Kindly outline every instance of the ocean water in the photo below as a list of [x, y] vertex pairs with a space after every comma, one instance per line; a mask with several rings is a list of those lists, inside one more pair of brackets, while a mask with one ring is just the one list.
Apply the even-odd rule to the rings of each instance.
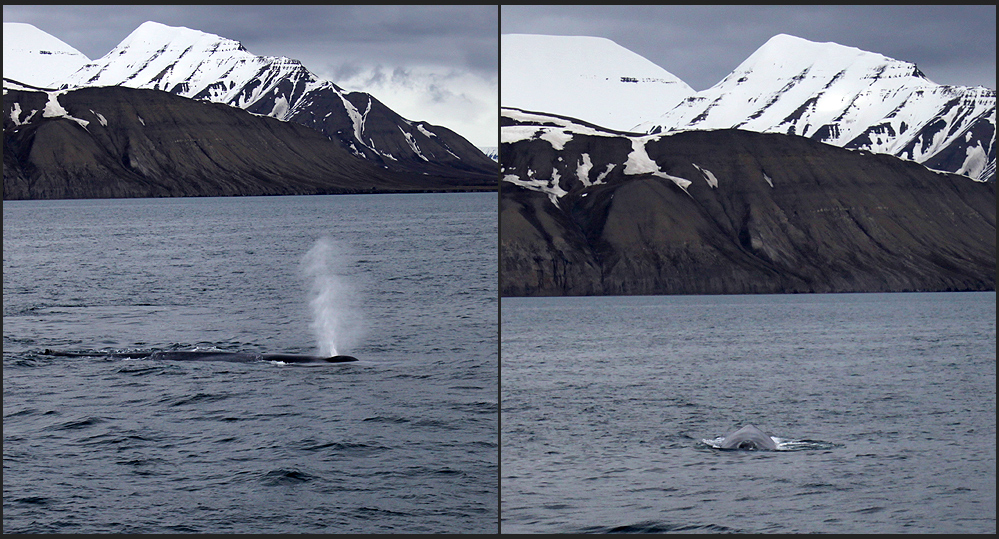
[[[4, 419], [3, 532], [165, 533], [497, 532], [498, 478], [496, 194], [378, 195], [3, 202], [3, 413]], [[235, 351], [354, 355], [357, 363], [302, 365], [52, 357], [45, 349], [85, 352], [216, 349]]]
[[[501, 532], [657, 532], [996, 533], [996, 293], [878, 294], [563, 298], [502, 298], [501, 303]], [[716, 450], [718, 438], [748, 423], [781, 440], [778, 451]]]

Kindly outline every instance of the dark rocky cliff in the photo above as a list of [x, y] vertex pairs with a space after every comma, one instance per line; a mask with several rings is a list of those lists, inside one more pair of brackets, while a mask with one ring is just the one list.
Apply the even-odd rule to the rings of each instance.
[[[622, 169], [634, 147], [626, 136], [576, 134], [560, 149], [537, 137], [502, 145], [503, 173], [539, 179], [555, 177], [554, 183], [567, 192], [554, 203], [548, 192], [523, 188], [507, 181], [501, 183], [501, 292], [504, 296], [770, 293], [995, 290], [996, 255], [995, 182], [979, 183], [962, 176], [932, 172], [922, 165], [892, 157], [842, 149], [795, 136], [724, 130], [681, 133], [648, 141], [644, 148], [661, 172], [692, 181], [686, 189], [658, 174], [625, 175]], [[575, 180], [577, 167], [586, 160], [595, 172], [616, 164], [600, 183], [590, 186]]]
[[310, 128], [257, 115], [225, 105], [198, 101], [159, 91], [112, 87], [74, 89], [58, 95], [55, 108], [46, 92], [11, 90], [4, 93], [4, 200], [21, 199], [268, 195], [484, 190], [495, 189], [495, 176], [480, 174], [441, 177], [430, 173], [399, 173], [358, 158], [341, 145]]

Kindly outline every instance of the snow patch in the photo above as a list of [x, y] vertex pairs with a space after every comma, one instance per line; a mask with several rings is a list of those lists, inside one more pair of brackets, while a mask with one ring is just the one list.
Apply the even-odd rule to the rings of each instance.
[[[268, 115], [269, 116], [280, 119], [284, 119], [288, 113], [289, 105], [287, 98], [284, 96], [280, 96], [275, 99], [273, 108]], [[277, 90], [275, 87], [275, 93]]]
[[59, 92], [49, 92], [47, 95], [47, 101], [43, 113], [43, 118], [56, 117], [64, 117], [69, 115], [68, 111], [59, 103], [58, 98]]
[[608, 164], [605, 170], [599, 174], [597, 178], [594, 182], [594, 184], [598, 184], [602, 182], [610, 173], [617, 165], [613, 163], [608, 163]]
[[550, 143], [555, 150], [563, 150], [566, 143], [572, 140], [573, 135], [571, 132], [563, 130], [542, 130], [539, 136], [539, 138]]
[[966, 157], [961, 167], [955, 173], [964, 175], [974, 179], [978, 179], [988, 163], [988, 155], [986, 151], [980, 144], [966, 147]]
[[553, 178], [543, 179], [533, 177], [534, 172], [529, 169], [527, 172], [527, 179], [521, 179], [520, 176], [507, 174], [503, 178], [503, 180], [515, 185], [531, 190], [547, 194], [551, 202], [557, 206], [559, 198], [569, 193], [559, 185], [557, 172], [553, 173]]
[[629, 175], [649, 174], [650, 173], [659, 172], [658, 164], [648, 156], [645, 146], [645, 141], [641, 138], [636, 137], [631, 139], [632, 149], [625, 164], [624, 174]]
[[411, 133], [405, 131], [401, 126], [397, 126], [400, 131], [404, 136], [412, 151], [418, 156], [425, 161], [430, 162], [422, 153], [415, 139]]
[[710, 170], [705, 169], [701, 167], [696, 164], [692, 163], [692, 164], [705, 178], [710, 187], [714, 188], [718, 188], [718, 180]]
[[589, 154], [583, 153], [580, 161], [577, 165], [576, 175], [579, 180], [584, 186], [588, 187], [592, 185], [589, 179], [589, 173], [593, 166]]
[[68, 119], [76, 122], [80, 125], [85, 128], [89, 125], [89, 121], [71, 116], [67, 110], [59, 103], [58, 96], [65, 92], [47, 92], [48, 98], [42, 116], [44, 118], [55, 118], [59, 117]]
[[12, 106], [11, 111], [11, 121], [17, 126], [23, 125], [28, 123], [34, 116], [38, 111], [33, 109], [22, 121], [20, 118], [23, 112], [20, 106], [20, 103], [15, 101]]
[[429, 137], [435, 137], [438, 136], [434, 133], [426, 129], [422, 123], [417, 123], [416, 126], [418, 130], [426, 136]]
[[521, 141], [534, 139], [536, 135], [540, 133], [540, 129], [535, 126], [504, 126], [501, 131], [500, 142], [510, 144]]
[[94, 112], [93, 110], [90, 110], [91, 113], [95, 115], [102, 126], [105, 127], [108, 125], [107, 121], [105, 117], [99, 113]]
[[645, 145], [649, 140], [655, 140], [659, 137], [630, 137], [632, 145], [632, 150], [625, 165], [624, 174], [631, 175], [649, 174], [666, 179], [671, 181], [685, 191], [692, 183], [691, 181], [680, 177], [671, 175], [660, 170], [658, 164], [648, 156]]

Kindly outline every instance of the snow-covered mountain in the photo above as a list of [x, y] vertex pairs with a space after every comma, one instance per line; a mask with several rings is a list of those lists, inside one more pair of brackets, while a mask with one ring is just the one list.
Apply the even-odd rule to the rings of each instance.
[[995, 89], [939, 85], [928, 79], [914, 64], [834, 43], [817, 43], [784, 34], [774, 36], [715, 86], [690, 96], [657, 119], [637, 126], [634, 130], [648, 133], [727, 128], [798, 135], [841, 147], [885, 153], [926, 164], [931, 168], [952, 172], [983, 180], [994, 174], [994, 155], [996, 98]]
[[43, 88], [50, 88], [90, 61], [85, 55], [57, 38], [29, 24], [3, 22], [3, 77], [27, 85]]
[[616, 130], [626, 130], [667, 110], [694, 93], [693, 89], [674, 75], [643, 57], [605, 38], [578, 36], [559, 36], [516, 34], [502, 34], [501, 39], [501, 106], [542, 111], [581, 119]]
[[331, 81], [319, 79], [297, 60], [284, 57], [257, 56], [247, 51], [239, 42], [193, 29], [147, 22], [142, 24], [106, 55], [85, 65], [63, 80], [62, 89], [99, 86], [120, 86], [159, 90], [190, 98], [227, 104], [257, 114], [306, 125], [341, 143], [357, 156], [377, 163], [387, 168], [432, 175], [495, 174], [495, 164], [465, 139], [446, 128], [403, 118], [369, 94], [362, 92], [346, 92]]
[[605, 39], [585, 37], [502, 35], [502, 106], [579, 118], [613, 130], [652, 133], [729, 128], [798, 135], [836, 146], [889, 154], [919, 162], [935, 170], [953, 172], [983, 181], [995, 177], [995, 89], [939, 85], [928, 79], [914, 64], [834, 43], [817, 43], [784, 34], [774, 36], [715, 86], [697, 93], [674, 76], [645, 59]]
[[[91, 86], [121, 86], [155, 89], [189, 97], [219, 102], [246, 109], [251, 107], [275, 91], [277, 83], [284, 82], [300, 92], [331, 84], [316, 79], [298, 61], [281, 57], [264, 57], [251, 54], [238, 42], [184, 27], [172, 27], [153, 22], [142, 24], [106, 55], [84, 66], [62, 82], [64, 88]], [[269, 100], [276, 104], [267, 115], [284, 119], [288, 116], [287, 96]]]

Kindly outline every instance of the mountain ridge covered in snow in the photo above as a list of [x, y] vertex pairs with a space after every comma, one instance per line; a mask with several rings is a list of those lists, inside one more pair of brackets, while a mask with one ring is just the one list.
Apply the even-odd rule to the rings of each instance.
[[[922, 163], [932, 169], [958, 173], [983, 182], [995, 178], [995, 90], [933, 84], [914, 64], [834, 43], [817, 43], [784, 34], [775, 35], [714, 87], [669, 99], [637, 101], [608, 90], [602, 93], [582, 92], [532, 103], [513, 94], [502, 94], [502, 106], [567, 115], [600, 124], [612, 129], [651, 133], [730, 128], [797, 135], [841, 147], [885, 153]], [[550, 80], [572, 79], [571, 69], [593, 74], [606, 69], [603, 65], [587, 65], [580, 60], [587, 54], [586, 48], [553, 45], [569, 37], [546, 36], [549, 47], [519, 52], [541, 57], [530, 62], [551, 66], [549, 72], [530, 82], [542, 87]], [[605, 116], [610, 102], [633, 109], [625, 118], [645, 117], [634, 125], [600, 123], [597, 118]], [[505, 84], [523, 85], [530, 71], [517, 72], [517, 67], [528, 62], [516, 57], [508, 57], [504, 49]], [[559, 62], [552, 59], [565, 54], [577, 54], [577, 60]], [[571, 102], [577, 113], [569, 115], [564, 102]]]
[[[798, 135], [841, 147], [890, 154], [981, 180], [990, 160], [994, 163], [995, 90], [979, 87], [944, 86], [934, 83], [912, 63], [833, 43], [817, 43], [784, 34], [773, 37], [715, 86], [691, 96], [655, 120], [637, 126], [636, 131], [657, 132], [731, 128]], [[956, 168], [933, 166], [933, 158], [955, 144], [965, 151], [965, 158]]]
[[[292, 83], [322, 85], [328, 82], [319, 80], [297, 61], [289, 58], [257, 56], [250, 53], [239, 42], [185, 27], [174, 27], [148, 21], [138, 27], [106, 55], [89, 63], [62, 82], [62, 88], [94, 86], [121, 86], [154, 89], [198, 99], [219, 102], [246, 109], [262, 98], [267, 91], [273, 91], [273, 82], [282, 78], [292, 78]], [[276, 107], [267, 115], [281, 119], [288, 113]], [[246, 81], [255, 78], [261, 82], [250, 89], [246, 87]]]
[[87, 87], [114, 86], [159, 90], [193, 99], [226, 104], [256, 114], [305, 125], [340, 143], [355, 156], [375, 163], [387, 169], [433, 176], [474, 176], [484, 178], [495, 173], [495, 163], [462, 137], [445, 127], [403, 118], [366, 92], [346, 92], [331, 81], [317, 77], [298, 61], [287, 57], [256, 56], [236, 41], [185, 27], [172, 27], [147, 20], [107, 54], [82, 66], [59, 83], [60, 90]]

